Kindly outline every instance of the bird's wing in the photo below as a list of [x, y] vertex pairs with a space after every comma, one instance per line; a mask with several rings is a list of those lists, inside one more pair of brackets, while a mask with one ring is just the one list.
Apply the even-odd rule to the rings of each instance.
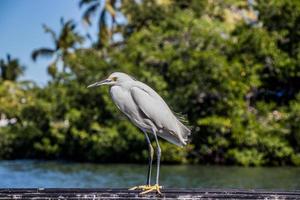
[[169, 136], [175, 137], [177, 141], [179, 140], [182, 146], [185, 142], [180, 135], [180, 131], [179, 122], [170, 109], [161, 97], [152, 89], [148, 86], [144, 84], [139, 84], [131, 87], [130, 91], [133, 99], [138, 107], [143, 113], [145, 115], [156, 125], [156, 129], [166, 131], [170, 134]]
[[144, 88], [142, 88], [138, 86], [135, 86], [130, 89], [132, 97], [138, 107], [157, 127], [158, 128], [163, 128], [167, 121], [168, 119], [169, 121], [173, 120], [173, 115], [168, 107], [159, 99]]

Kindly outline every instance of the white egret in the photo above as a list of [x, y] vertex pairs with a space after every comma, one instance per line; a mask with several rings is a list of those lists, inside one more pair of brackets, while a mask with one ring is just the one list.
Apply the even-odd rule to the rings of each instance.
[[[110, 92], [112, 99], [118, 108], [120, 110], [139, 128], [144, 132], [146, 140], [148, 144], [149, 152], [149, 162], [146, 185], [138, 186], [130, 189], [140, 189], [144, 191], [141, 194], [149, 193], [147, 192], [155, 191], [161, 194], [160, 190], [161, 186], [159, 186], [159, 175], [161, 151], [157, 136], [158, 136], [178, 146], [183, 146], [187, 144], [188, 137], [191, 132], [173, 113], [165, 102], [152, 88], [145, 84], [134, 79], [130, 76], [124, 73], [118, 72], [114, 72], [106, 79], [95, 83], [88, 86], [88, 88], [104, 85], [110, 85]], [[152, 133], [155, 139], [157, 150], [157, 165], [156, 184], [152, 186], [150, 184], [153, 155], [153, 148], [149, 138], [148, 133]]]

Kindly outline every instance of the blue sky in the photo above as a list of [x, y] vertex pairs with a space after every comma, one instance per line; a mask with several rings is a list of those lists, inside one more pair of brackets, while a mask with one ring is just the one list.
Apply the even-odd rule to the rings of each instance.
[[[46, 24], [57, 32], [59, 31], [60, 25], [60, 18], [64, 16], [64, 20], [73, 19], [78, 23], [78, 30], [84, 34], [88, 31], [82, 26], [81, 19], [82, 12], [78, 6], [78, 0], [5, 0], [1, 0], [0, 9], [0, 25], [1, 29], [0, 34], [0, 58], [5, 58], [7, 53], [11, 54], [13, 58], [18, 57], [21, 63], [26, 66], [25, 76], [21, 78], [33, 80], [40, 85], [45, 85], [49, 79], [46, 71], [47, 65], [52, 60], [44, 58], [40, 59], [36, 62], [31, 61], [31, 53], [33, 49], [41, 47], [52, 47], [52, 41], [48, 34], [45, 34], [42, 28], [42, 24]], [[96, 32], [96, 28], [93, 28], [92, 33]]]

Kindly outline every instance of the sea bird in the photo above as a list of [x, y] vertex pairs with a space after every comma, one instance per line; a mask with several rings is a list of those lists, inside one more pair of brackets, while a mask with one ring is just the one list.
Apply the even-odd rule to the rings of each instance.
[[[166, 103], [159, 94], [152, 89], [152, 88], [145, 84], [124, 73], [118, 72], [114, 72], [105, 79], [94, 83], [88, 86], [88, 88], [104, 85], [110, 85], [110, 93], [111, 97], [118, 109], [124, 113], [134, 125], [136, 125], [144, 134], [148, 145], [149, 155], [149, 162], [146, 185], [137, 186], [129, 189], [132, 190], [142, 190], [141, 194], [145, 194], [154, 191], [160, 194], [162, 194], [160, 190], [162, 188], [159, 184], [160, 161], [161, 155], [161, 149], [158, 140], [158, 136], [178, 146], [182, 146], [186, 145], [188, 141], [188, 137], [191, 133], [190, 129], [182, 123], [180, 119], [174, 114]], [[156, 184], [151, 186], [151, 171], [154, 151], [148, 133], [154, 136], [157, 148], [156, 152], [157, 156], [157, 165]]]

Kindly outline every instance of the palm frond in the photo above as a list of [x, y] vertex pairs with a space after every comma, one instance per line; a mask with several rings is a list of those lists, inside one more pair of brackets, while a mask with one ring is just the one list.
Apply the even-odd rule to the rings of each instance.
[[105, 10], [109, 12], [113, 19], [115, 18], [116, 14], [116, 12], [114, 8], [114, 1], [106, 1], [105, 8]]
[[101, 14], [99, 18], [99, 34], [98, 39], [100, 43], [99, 44], [98, 43], [99, 47], [104, 45], [107, 44], [107, 43], [110, 39], [110, 31], [107, 23], [106, 16], [106, 11], [104, 10]]
[[46, 57], [50, 57], [54, 54], [55, 50], [47, 48], [39, 48], [41, 49], [37, 49], [33, 51], [31, 56], [33, 61], [36, 61], [37, 57], [41, 56]]
[[73, 31], [75, 29], [76, 25], [74, 21], [72, 20], [68, 20], [63, 26], [63, 28]]
[[79, 3], [79, 7], [80, 9], [83, 5], [87, 4], [90, 4], [91, 2], [95, 2], [98, 0], [80, 0]]
[[60, 21], [61, 26], [64, 26], [65, 22], [63, 16], [62, 18], [61, 16]]
[[84, 22], [88, 24], [89, 25], [91, 25], [91, 21], [90, 19], [91, 17], [96, 11], [100, 6], [100, 3], [98, 2], [96, 3], [95, 3], [88, 7], [85, 11], [82, 18]]
[[71, 23], [69, 27], [72, 32], [76, 27], [76, 24], [74, 22], [72, 23]]
[[11, 58], [10, 54], [7, 54], [7, 59], [6, 63], [2, 58], [0, 61], [0, 76], [2, 80], [7, 80], [16, 81], [18, 77], [19, 77], [24, 73], [25, 67], [21, 65], [20, 66], [19, 60], [15, 58]]
[[7, 62], [10, 62], [11, 60], [11, 55], [9, 54], [7, 54]]
[[56, 43], [57, 39], [56, 33], [49, 27], [45, 24], [42, 25], [45, 32], [45, 33], [49, 33], [51, 36], [54, 43]]

